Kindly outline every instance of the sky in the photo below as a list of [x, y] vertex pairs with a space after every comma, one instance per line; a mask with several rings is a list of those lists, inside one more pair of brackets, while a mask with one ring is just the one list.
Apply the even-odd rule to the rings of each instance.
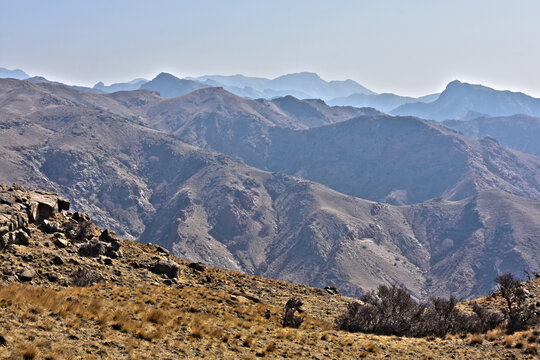
[[136, 1], [112, 0], [70, 1], [54, 0], [48, 1], [0, 0], [0, 67], [11, 69], [20, 68], [32, 76], [37, 75], [70, 84], [92, 86], [99, 81], [110, 83], [127, 81], [140, 77], [151, 79], [160, 72], [169, 72], [180, 77], [212, 74], [257, 76], [272, 78], [289, 73], [304, 71], [316, 72], [325, 80], [352, 79], [376, 92], [393, 92], [401, 95], [416, 96], [442, 91], [447, 83], [455, 79], [482, 84], [499, 89], [521, 91], [540, 98], [540, 0], [503, 1], [495, 0], [462, 1], [386, 0], [377, 1], [259, 0]]

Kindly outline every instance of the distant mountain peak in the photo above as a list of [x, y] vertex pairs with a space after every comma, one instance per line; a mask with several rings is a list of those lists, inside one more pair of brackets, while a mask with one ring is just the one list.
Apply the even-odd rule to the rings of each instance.
[[170, 79], [179, 80], [181, 79], [169, 73], [163, 72], [159, 73], [152, 81], [157, 80], [162, 80], [166, 79], [168, 80]]
[[280, 76], [275, 79], [290, 78], [301, 78], [306, 80], [310, 79], [311, 80], [322, 80], [322, 79], [317, 73], [311, 72], [299, 72], [297, 73], [293, 73]]
[[140, 89], [150, 90], [159, 92], [162, 97], [170, 98], [184, 95], [194, 90], [207, 87], [207, 85], [198, 81], [185, 79], [181, 79], [169, 73], [162, 72], [155, 77], [155, 78], [148, 82], [141, 85]]
[[194, 90], [188, 94], [185, 95], [201, 96], [203, 97], [214, 96], [227, 96], [234, 97], [238, 98], [238, 96], [226, 90], [222, 87], [221, 86], [218, 86], [214, 87], [204, 87]]
[[0, 78], [12, 78], [22, 80], [29, 78], [30, 76], [20, 69], [17, 69], [11, 70], [1, 67], [0, 68]]
[[483, 85], [466, 83], [455, 79], [448, 84], [437, 100], [429, 103], [412, 103], [402, 105], [390, 112], [395, 115], [412, 115], [427, 119], [442, 121], [444, 120], [468, 118], [468, 114], [473, 113], [477, 113], [489, 116], [508, 116], [518, 114], [524, 114], [534, 116], [540, 116], [540, 99], [535, 98], [520, 92], [514, 92], [506, 90], [497, 90]]
[[464, 84], [464, 83], [458, 80], [454, 80], [450, 82], [449, 82], [446, 87], [446, 89], [457, 87], [458, 87]]

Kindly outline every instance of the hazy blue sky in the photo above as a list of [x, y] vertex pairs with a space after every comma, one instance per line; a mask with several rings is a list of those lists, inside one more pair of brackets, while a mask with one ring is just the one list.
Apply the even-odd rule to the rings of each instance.
[[485, 84], [496, 88], [518, 90], [540, 97], [540, 1], [455, 1], [276, 1], [203, 1], [97, 1], [50, 1], [0, 0], [0, 67], [21, 68], [31, 75], [43, 75], [51, 79], [75, 84], [90, 85], [101, 80], [107, 83], [130, 80], [136, 77], [151, 78], [163, 70], [182, 77], [216, 73], [271, 77], [298, 71], [317, 71], [325, 80], [350, 78], [377, 92], [390, 91], [405, 95], [421, 95], [442, 90], [446, 83], [454, 79]]

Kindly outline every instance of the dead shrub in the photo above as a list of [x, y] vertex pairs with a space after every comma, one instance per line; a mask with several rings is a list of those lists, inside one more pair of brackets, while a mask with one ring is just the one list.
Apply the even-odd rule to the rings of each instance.
[[480, 335], [472, 335], [466, 339], [467, 343], [470, 345], [479, 345], [483, 343], [484, 338]]
[[348, 304], [346, 311], [336, 318], [335, 325], [338, 329], [353, 332], [363, 332], [384, 335], [411, 336], [415, 337], [436, 336], [441, 338], [448, 334], [480, 333], [495, 327], [502, 321], [502, 317], [477, 305], [473, 307], [473, 315], [466, 314], [457, 308], [457, 299], [452, 296], [448, 299], [440, 298], [432, 298], [426, 303], [419, 303], [413, 300], [409, 294], [403, 289], [393, 286], [380, 285], [376, 291], [369, 292], [361, 298], [364, 303], [354, 302]]
[[147, 314], [145, 318], [146, 321], [156, 324], [163, 324], [166, 322], [167, 318], [164, 312], [158, 309], [151, 309]]

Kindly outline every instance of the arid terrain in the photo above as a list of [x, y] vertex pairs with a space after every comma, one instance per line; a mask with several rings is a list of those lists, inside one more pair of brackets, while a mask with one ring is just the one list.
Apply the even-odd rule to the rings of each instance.
[[[141, 359], [204, 358], [214, 359], [297, 358], [322, 359], [326, 358], [475, 359], [532, 359], [537, 357], [540, 338], [539, 329], [507, 335], [500, 329], [481, 335], [464, 334], [440, 338], [413, 338], [350, 333], [334, 329], [334, 320], [353, 299], [341, 296], [333, 288], [321, 289], [248, 275], [178, 259], [161, 247], [119, 239], [113, 232], [97, 228], [85, 214], [65, 212], [70, 203], [52, 193], [39, 191], [30, 193], [17, 184], [10, 188], [2, 185], [0, 189], [0, 230], [2, 234], [0, 289], [0, 357], [8, 359], [90, 359], [94, 358]], [[299, 329], [282, 327], [283, 306], [290, 297], [298, 297], [304, 302], [303, 322]], [[525, 284], [531, 303], [540, 299], [540, 283], [538, 279]], [[500, 304], [498, 296], [478, 300], [496, 309]]]
[[[504, 148], [492, 139], [473, 140], [440, 126], [413, 117], [392, 117], [354, 108], [328, 106], [318, 100], [299, 100], [289, 97], [272, 100], [245, 100], [218, 88], [204, 88], [177, 98], [165, 99], [150, 91], [119, 92], [111, 94], [89, 94], [61, 85], [0, 78], [0, 181], [55, 191], [70, 199], [74, 210], [87, 212], [98, 225], [114, 229], [121, 237], [161, 245], [179, 257], [237, 271], [319, 287], [336, 286], [343, 294], [358, 296], [380, 284], [400, 284], [418, 299], [454, 294], [467, 299], [485, 295], [494, 289], [493, 279], [498, 273], [540, 269], [540, 184], [539, 158]], [[311, 123], [322, 126], [305, 129]], [[369, 200], [350, 195], [365, 195]], [[333, 189], [312, 180], [324, 182]]]

